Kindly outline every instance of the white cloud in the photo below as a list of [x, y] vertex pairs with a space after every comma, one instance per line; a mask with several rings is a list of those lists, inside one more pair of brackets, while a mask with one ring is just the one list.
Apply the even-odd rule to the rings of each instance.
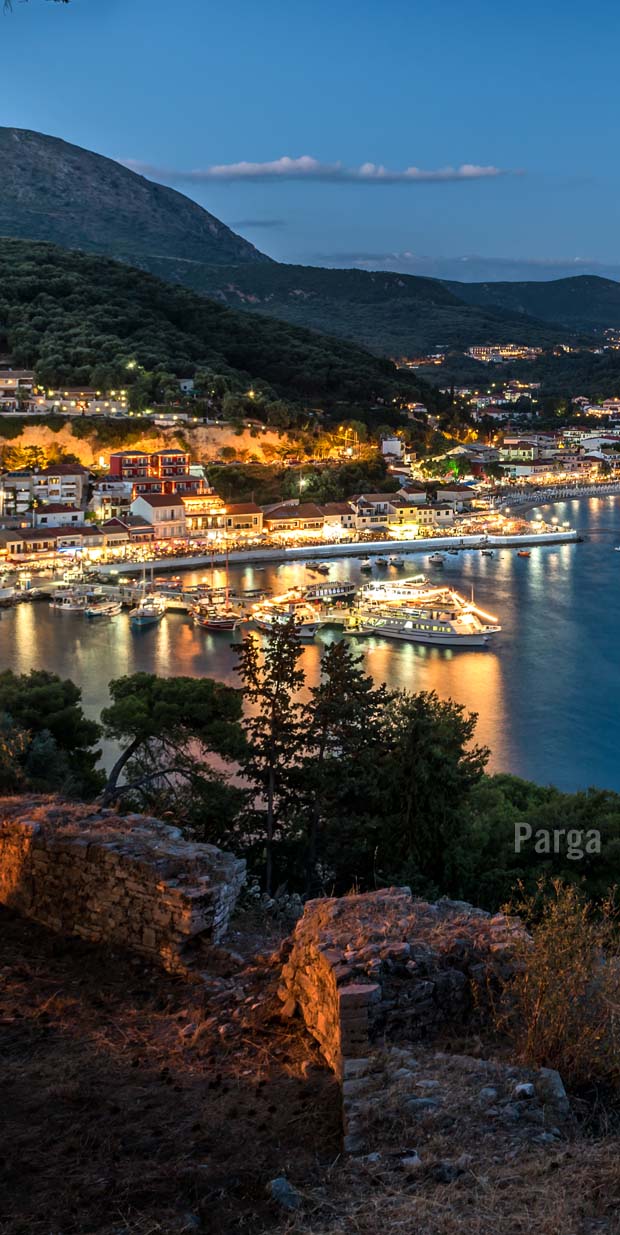
[[295, 158], [284, 156], [273, 161], [261, 162], [244, 161], [228, 164], [212, 165], [203, 169], [181, 170], [163, 168], [133, 160], [119, 160], [128, 168], [151, 178], [183, 183], [222, 182], [253, 180], [313, 180], [336, 183], [363, 183], [378, 184], [449, 182], [499, 177], [510, 173], [498, 167], [465, 163], [457, 167], [427, 169], [411, 166], [401, 170], [391, 170], [380, 164], [366, 162], [357, 167], [348, 167], [341, 163], [324, 163], [308, 155]]

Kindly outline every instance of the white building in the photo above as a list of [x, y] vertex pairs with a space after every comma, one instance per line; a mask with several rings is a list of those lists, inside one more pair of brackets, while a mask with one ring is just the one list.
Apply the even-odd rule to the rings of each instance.
[[178, 495], [153, 494], [148, 496], [138, 496], [131, 504], [131, 514], [144, 519], [153, 526], [156, 540], [179, 538], [185, 536], [187, 531], [185, 508], [182, 497]]

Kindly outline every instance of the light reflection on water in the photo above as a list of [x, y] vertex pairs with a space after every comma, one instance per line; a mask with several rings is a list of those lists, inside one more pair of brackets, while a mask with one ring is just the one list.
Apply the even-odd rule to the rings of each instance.
[[[586, 502], [565, 502], [553, 509], [561, 524], [567, 518], [587, 536], [584, 544], [533, 548], [530, 559], [518, 559], [514, 550], [499, 550], [492, 559], [473, 551], [446, 557], [444, 570], [430, 568], [424, 555], [409, 557], [405, 575], [424, 571], [434, 580], [444, 579], [469, 596], [472, 588], [480, 607], [499, 616], [503, 632], [488, 651], [449, 650], [374, 639], [355, 641], [370, 674], [391, 687], [436, 691], [442, 697], [452, 697], [479, 714], [477, 740], [492, 749], [492, 767], [567, 788], [596, 784], [620, 790], [620, 766], [616, 757], [620, 739], [620, 659], [617, 640], [620, 558], [611, 548], [620, 541], [620, 503], [608, 498]], [[132, 633], [125, 614], [108, 622], [88, 622], [81, 616], [54, 612], [44, 603], [18, 606], [0, 616], [0, 665], [22, 672], [43, 666], [79, 683], [87, 712], [96, 717], [107, 701], [107, 681], [139, 670], [164, 674], [212, 675], [232, 685], [238, 684], [231, 636], [194, 629], [182, 615], [169, 614], [159, 626]], [[231, 583], [246, 589], [262, 587], [278, 591], [313, 579], [299, 562], [280, 566], [231, 568]], [[322, 644], [339, 635], [335, 631], [323, 631], [317, 643], [303, 648], [303, 661], [309, 684], [317, 680]], [[359, 580], [359, 563], [345, 558], [333, 565], [332, 577]], [[204, 568], [186, 576], [188, 582], [212, 577]], [[374, 571], [374, 577], [395, 575], [392, 568]], [[224, 570], [215, 569], [215, 584], [224, 584]]]

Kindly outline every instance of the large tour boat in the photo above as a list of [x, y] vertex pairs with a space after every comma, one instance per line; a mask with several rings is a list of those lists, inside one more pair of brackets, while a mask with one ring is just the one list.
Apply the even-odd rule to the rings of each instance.
[[322, 623], [319, 611], [301, 595], [297, 593], [288, 593], [255, 606], [252, 611], [252, 620], [255, 627], [265, 633], [273, 633], [277, 628], [293, 619], [295, 634], [300, 641], [309, 642], [314, 639]]
[[408, 583], [370, 585], [360, 593], [358, 606], [352, 616], [348, 634], [364, 636], [373, 635], [403, 641], [451, 647], [486, 647], [492, 636], [502, 630], [496, 618], [485, 612], [450, 588], [425, 585], [419, 580], [410, 587]]

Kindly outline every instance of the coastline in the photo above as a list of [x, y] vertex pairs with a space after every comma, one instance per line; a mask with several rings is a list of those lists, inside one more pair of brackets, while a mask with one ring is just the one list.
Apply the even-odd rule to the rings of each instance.
[[[544, 533], [526, 533], [502, 536], [492, 534], [422, 538], [406, 541], [401, 539], [348, 543], [315, 543], [287, 548], [252, 549], [231, 551], [228, 556], [230, 565], [304, 560], [318, 554], [324, 561], [345, 557], [365, 557], [370, 553], [397, 552], [411, 554], [421, 554], [453, 548], [462, 549], [536, 546], [563, 543], [576, 543], [581, 539], [576, 531], [567, 529]], [[225, 565], [227, 556], [223, 553], [167, 558], [149, 560], [148, 567], [161, 571], [186, 571], [212, 565]], [[99, 574], [141, 575], [144, 564], [138, 561], [118, 564], [105, 564], [98, 567]]]

